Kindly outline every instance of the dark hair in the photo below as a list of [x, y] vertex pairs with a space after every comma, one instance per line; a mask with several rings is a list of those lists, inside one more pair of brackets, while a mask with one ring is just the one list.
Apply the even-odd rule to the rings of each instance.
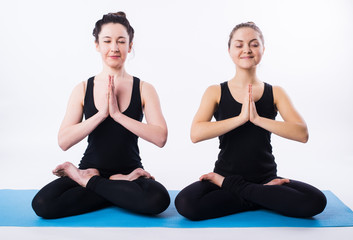
[[241, 23], [235, 26], [231, 32], [229, 36], [228, 47], [229, 49], [230, 47], [231, 40], [234, 34], [238, 29], [243, 28], [250, 28], [254, 30], [259, 33], [260, 37], [261, 40], [264, 45], [264, 38], [262, 33], [259, 27], [253, 22], [248, 22], [244, 23]]
[[134, 30], [132, 26], [130, 24], [127, 18], [125, 13], [121, 11], [120, 11], [116, 13], [110, 13], [103, 15], [102, 19], [98, 20], [95, 25], [95, 28], [93, 29], [93, 33], [92, 33], [95, 38], [95, 40], [98, 44], [98, 36], [101, 31], [102, 27], [104, 24], [113, 23], [118, 23], [124, 26], [126, 29], [129, 36], [129, 43], [131, 43], [133, 39], [134, 35]]

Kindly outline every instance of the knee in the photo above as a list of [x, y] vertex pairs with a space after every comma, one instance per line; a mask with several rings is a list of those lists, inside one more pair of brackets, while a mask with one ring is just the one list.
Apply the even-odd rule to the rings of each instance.
[[32, 208], [36, 214], [40, 217], [45, 218], [51, 218], [48, 213], [47, 206], [47, 205], [43, 199], [37, 195], [37, 196], [34, 197], [32, 201]]
[[33, 198], [32, 203], [32, 208], [36, 214], [40, 217], [47, 219], [53, 219], [58, 218], [56, 210], [52, 207], [51, 206], [50, 202], [46, 201], [45, 199], [40, 196], [37, 195]]
[[196, 201], [181, 192], [176, 196], [174, 203], [175, 203], [175, 205], [176, 209], [180, 215], [181, 215], [190, 220], [195, 221], [203, 220], [202, 213]]
[[324, 211], [325, 208], [327, 203], [327, 200], [325, 196], [321, 191], [317, 191], [315, 194], [311, 194], [305, 197], [302, 202], [299, 209], [297, 209], [296, 214], [298, 214], [299, 215], [295, 217], [308, 218], [309, 218], [319, 214]]
[[325, 207], [326, 209], [327, 201], [326, 197], [321, 191], [317, 191], [319, 192], [315, 194], [316, 195], [312, 197], [311, 202], [312, 200], [311, 206], [312, 204], [312, 209], [309, 217], [315, 216], [315, 215], [319, 214], [324, 211]]
[[166, 210], [170, 204], [170, 198], [169, 194], [167, 190], [163, 191], [155, 192], [146, 197], [145, 203], [142, 211], [146, 213], [144, 214], [155, 215], [160, 214]]

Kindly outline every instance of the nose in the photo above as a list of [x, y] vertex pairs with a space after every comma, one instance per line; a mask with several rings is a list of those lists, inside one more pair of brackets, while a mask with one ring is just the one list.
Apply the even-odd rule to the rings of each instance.
[[114, 42], [112, 42], [111, 47], [111, 52], [118, 52], [119, 50], [118, 44]]
[[243, 53], [251, 53], [252, 52], [250, 46], [245, 45], [243, 51]]

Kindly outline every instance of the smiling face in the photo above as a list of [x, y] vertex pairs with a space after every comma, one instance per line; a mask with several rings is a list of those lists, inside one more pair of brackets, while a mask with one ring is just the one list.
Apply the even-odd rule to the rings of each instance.
[[239, 68], [245, 69], [249, 69], [253, 68], [257, 66], [261, 60], [262, 56], [264, 52], [264, 47], [259, 33], [255, 30], [246, 26], [235, 31], [232, 37], [230, 42], [229, 53], [232, 60], [236, 65]]
[[125, 61], [129, 52], [130, 52], [132, 47], [132, 43], [129, 43], [129, 36], [125, 27], [118, 23], [109, 23], [103, 25], [98, 37], [98, 42], [96, 42], [96, 49], [101, 55], [104, 64], [111, 68], [119, 68], [123, 67]]

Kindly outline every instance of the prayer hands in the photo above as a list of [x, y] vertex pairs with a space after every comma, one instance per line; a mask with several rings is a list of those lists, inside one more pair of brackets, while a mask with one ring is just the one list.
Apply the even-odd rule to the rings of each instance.
[[112, 117], [116, 114], [120, 114], [121, 113], [118, 105], [117, 97], [115, 94], [114, 77], [114, 76], [109, 75], [108, 92], [108, 103], [109, 115], [113, 118], [115, 117]]
[[244, 122], [250, 121], [256, 125], [256, 121], [258, 120], [259, 116], [257, 112], [255, 103], [253, 99], [252, 89], [252, 85], [250, 83], [248, 86], [248, 92], [245, 97], [243, 103], [240, 115], [244, 120]]

